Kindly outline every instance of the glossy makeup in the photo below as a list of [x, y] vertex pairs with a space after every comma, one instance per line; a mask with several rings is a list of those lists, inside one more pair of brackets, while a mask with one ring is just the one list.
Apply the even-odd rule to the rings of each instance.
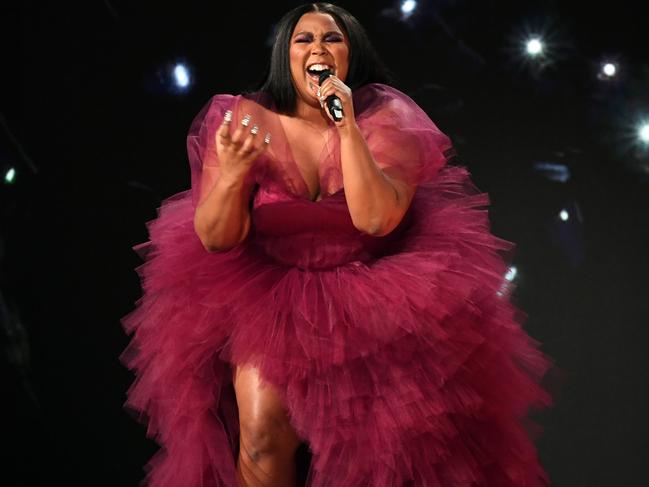
[[334, 75], [344, 82], [349, 68], [349, 42], [347, 36], [337, 24], [331, 15], [317, 12], [312, 12], [303, 15], [296, 25], [290, 40], [290, 64], [292, 80], [298, 96], [298, 111], [301, 111], [299, 105], [303, 104], [320, 109], [320, 103], [316, 93], [318, 85], [316, 76], [308, 74], [307, 69], [315, 64], [325, 65], [331, 69]]

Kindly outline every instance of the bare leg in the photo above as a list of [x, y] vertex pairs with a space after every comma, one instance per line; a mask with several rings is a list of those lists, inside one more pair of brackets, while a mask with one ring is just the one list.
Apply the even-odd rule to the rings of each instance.
[[272, 385], [261, 381], [257, 369], [249, 365], [237, 366], [234, 376], [234, 385], [239, 410], [240, 430], [240, 450], [237, 465], [237, 476], [240, 487], [293, 487], [295, 483], [295, 453], [301, 442], [288, 420], [285, 407]]

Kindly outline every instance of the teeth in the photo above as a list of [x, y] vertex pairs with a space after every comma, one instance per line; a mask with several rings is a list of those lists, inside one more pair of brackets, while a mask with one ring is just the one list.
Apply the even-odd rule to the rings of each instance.
[[331, 66], [324, 64], [313, 64], [306, 69], [309, 71], [323, 71], [328, 69], [330, 70], [332, 69]]

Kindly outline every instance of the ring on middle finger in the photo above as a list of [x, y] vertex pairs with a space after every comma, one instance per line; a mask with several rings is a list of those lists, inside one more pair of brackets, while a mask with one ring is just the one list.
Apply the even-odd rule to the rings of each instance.
[[241, 123], [244, 127], [246, 127], [250, 124], [251, 116], [252, 115], [246, 114], [242, 120]]
[[259, 131], [259, 127], [258, 125], [254, 125], [250, 131], [251, 134], [256, 136]]

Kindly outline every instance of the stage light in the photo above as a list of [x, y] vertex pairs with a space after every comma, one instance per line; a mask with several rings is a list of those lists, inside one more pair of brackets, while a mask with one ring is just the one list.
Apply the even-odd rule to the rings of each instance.
[[563, 25], [558, 19], [549, 17], [524, 20], [513, 26], [507, 36], [505, 50], [511, 52], [512, 60], [534, 77], [540, 79], [542, 74], [573, 53], [573, 47]]
[[617, 71], [617, 66], [613, 63], [604, 63], [602, 67], [602, 72], [605, 76], [610, 77], [616, 76], [615, 75]]
[[619, 77], [620, 73], [620, 64], [616, 60], [609, 58], [602, 60], [599, 64], [597, 75], [597, 79], [604, 81], [611, 81]]
[[518, 272], [516, 266], [511, 265], [507, 270], [504, 277], [505, 279], [502, 283], [499, 290], [496, 291], [496, 295], [503, 298], [509, 296], [514, 289], [516, 285], [513, 281], [516, 279]]
[[170, 95], [175, 96], [183, 96], [188, 93], [195, 83], [192, 66], [183, 59], [177, 57], [176, 59], [170, 60], [160, 65], [155, 72], [150, 74], [145, 80], [146, 90], [154, 94], [166, 96]]
[[403, 0], [401, 7], [401, 11], [405, 14], [411, 14], [417, 6], [417, 2], [413, 0], [405, 0], [404, 2]]
[[5, 173], [4, 178], [4, 182], [7, 184], [12, 184], [15, 180], [16, 174], [15, 167], [14, 169], [13, 167], [8, 169]]
[[[643, 177], [648, 173], [649, 163], [649, 120], [647, 117], [646, 112], [624, 117], [624, 114], [620, 114], [612, 110], [610, 115], [613, 134], [610, 138], [612, 142], [611, 146], [616, 156], [625, 162], [625, 166], [632, 171], [641, 173]], [[629, 98], [629, 106], [632, 106], [632, 102]], [[628, 118], [624, 122], [622, 118]]]
[[563, 221], [567, 221], [569, 218], [569, 214], [567, 210], [563, 209], [562, 209], [559, 214], [560, 219]]
[[179, 63], [174, 66], [173, 73], [174, 81], [177, 87], [181, 89], [185, 89], [189, 86], [190, 82], [190, 75], [188, 69], [183, 63]]
[[408, 16], [412, 14], [417, 6], [417, 2], [414, 0], [406, 0], [401, 3], [401, 12], [406, 16]]
[[645, 122], [640, 125], [638, 129], [638, 137], [640, 141], [644, 144], [645, 144], [649, 145], [649, 122]]
[[526, 43], [526, 52], [531, 56], [535, 57], [543, 54], [544, 48], [543, 42], [537, 37], [529, 39]]
[[542, 161], [544, 162], [537, 162], [533, 164], [533, 169], [548, 179], [557, 182], [566, 183], [570, 179], [571, 175], [570, 168], [564, 164]]
[[518, 272], [516, 266], [513, 266], [509, 267], [505, 276], [505, 280], [512, 282], [516, 277]]

